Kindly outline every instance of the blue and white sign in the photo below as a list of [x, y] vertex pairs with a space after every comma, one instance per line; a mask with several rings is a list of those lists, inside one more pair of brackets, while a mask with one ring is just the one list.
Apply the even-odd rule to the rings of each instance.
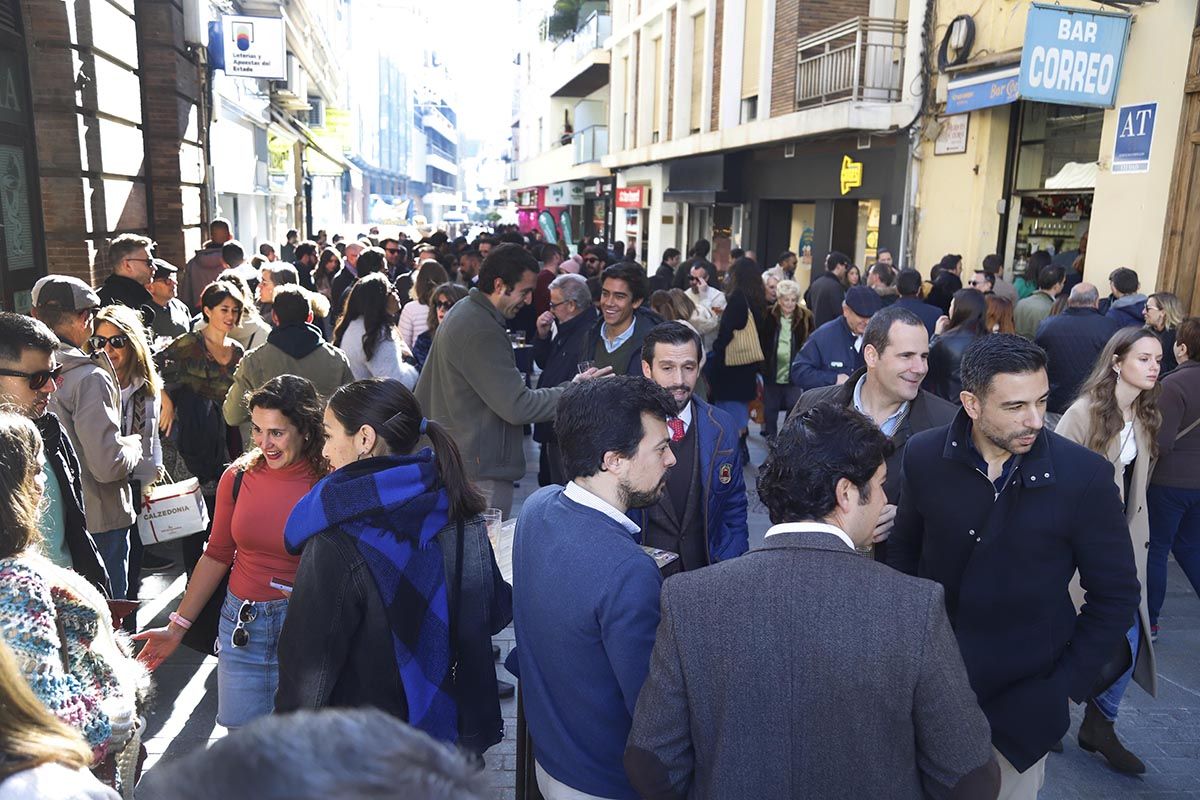
[[1157, 103], [1151, 103], [1121, 106], [1118, 110], [1118, 122], [1112, 161], [1112, 173], [1134, 173], [1147, 172], [1149, 168], [1157, 108]]
[[1018, 81], [1019, 71], [1017, 67], [979, 73], [949, 80], [946, 104], [946, 114], [952, 115], [1015, 102], [1018, 98]]
[[1128, 15], [1035, 4], [1029, 9], [1020, 69], [1019, 92], [1022, 99], [1070, 105], [1112, 108], [1114, 104], [1131, 19]]

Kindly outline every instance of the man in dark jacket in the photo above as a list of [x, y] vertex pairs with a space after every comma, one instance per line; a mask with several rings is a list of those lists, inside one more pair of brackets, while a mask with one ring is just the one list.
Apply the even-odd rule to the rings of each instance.
[[849, 289], [842, 305], [842, 315], [818, 327], [808, 339], [793, 361], [791, 368], [791, 383], [805, 390], [844, 383], [855, 370], [862, 366], [861, 340], [871, 317], [881, 309], [882, 301], [872, 289], [859, 286]]
[[897, 289], [900, 296], [895, 304], [912, 312], [922, 320], [930, 337], [934, 334], [936, 323], [943, 313], [940, 309], [921, 300], [920, 295], [922, 280], [920, 273], [913, 269], [902, 269], [897, 277]]
[[831, 386], [805, 391], [790, 416], [796, 416], [819, 404], [832, 403], [851, 407], [870, 418], [892, 441], [894, 448], [887, 460], [887, 478], [884, 487], [888, 500], [881, 513], [873, 540], [875, 560], [886, 561], [887, 539], [894, 525], [901, 478], [900, 460], [906, 444], [914, 434], [950, 423], [957, 412], [954, 405], [920, 388], [928, 369], [929, 339], [921, 320], [907, 309], [894, 305], [880, 311], [870, 319], [863, 336], [863, 357], [865, 365], [857, 370], [841, 386]]
[[1045, 350], [1048, 361], [1047, 368], [1050, 390], [1047, 412], [1062, 415], [1074, 400], [1081, 386], [1093, 368], [1099, 355], [1113, 334], [1122, 327], [1121, 322], [1100, 314], [1098, 307], [1099, 299], [1097, 287], [1088, 283], [1079, 283], [1070, 292], [1067, 308], [1060, 314], [1046, 318], [1039, 325], [1034, 342]]
[[80, 467], [75, 451], [57, 416], [47, 410], [50, 398], [58, 387], [58, 367], [55, 356], [60, 344], [53, 332], [39, 320], [9, 312], [0, 312], [0, 401], [32, 420], [40, 432], [44, 446], [47, 508], [40, 520], [44, 554], [54, 563], [77, 572], [108, 596], [110, 587], [105, 565], [86, 525]]
[[174, 339], [191, 329], [192, 317], [186, 305], [178, 299], [177, 267], [162, 259], [154, 258], [154, 276], [147, 289], [151, 296], [154, 315], [152, 322], [152, 330], [155, 338]]
[[669, 248], [664, 251], [661, 263], [657, 270], [655, 275], [650, 278], [650, 292], [658, 290], [667, 290], [671, 288], [676, 270], [682, 258], [680, 251], [675, 248]]
[[646, 334], [662, 320], [652, 312], [640, 310], [648, 292], [648, 282], [644, 271], [637, 265], [625, 262], [606, 268], [603, 273], [600, 306], [601, 317], [590, 330], [585, 347], [585, 360], [592, 360], [598, 368], [611, 367], [615, 374], [641, 375], [641, 347]]
[[140, 311], [148, 324], [154, 313], [154, 300], [147, 288], [153, 279], [155, 272], [154, 260], [150, 253], [155, 243], [149, 238], [134, 234], [122, 234], [113, 239], [109, 246], [107, 256], [112, 272], [96, 291], [102, 306], [118, 304]]
[[819, 327], [837, 318], [841, 312], [845, 289], [842, 282], [850, 263], [849, 257], [842, 253], [835, 251], [828, 253], [825, 262], [825, 271], [812, 281], [804, 296], [805, 305], [814, 313], [814, 324]]
[[[1002, 773], [1002, 797], [1034, 798], [1044, 778], [1046, 752], [1065, 735], [1070, 723], [1068, 699], [1081, 702], [1093, 695], [1102, 666], [1115, 654], [1137, 612], [1140, 595], [1130, 536], [1110, 463], [1105, 458], [1043, 429], [1048, 388], [1045, 353], [1031, 342], [1013, 334], [994, 334], [978, 338], [967, 350], [962, 363], [963, 407], [952, 424], [913, 436], [904, 450], [898, 516], [889, 544], [888, 563], [906, 573], [934, 579], [945, 587], [947, 608], [975, 694], [990, 723]], [[1068, 588], [1076, 571], [1086, 591], [1086, 601], [1077, 613]]]
[[[586, 279], [576, 273], [557, 276], [549, 287], [550, 300], [549, 309], [537, 319], [537, 336], [533, 343], [533, 359], [542, 371], [538, 383], [538, 389], [559, 386], [574, 379], [580, 363], [591, 359], [585, 353], [588, 336], [599, 315], [592, 302]], [[533, 439], [541, 445], [538, 481], [540, 486], [565, 483], [553, 422], [548, 420], [534, 423]], [[557, 329], [551, 338], [552, 328], [556, 323]]]
[[1106, 311], [1106, 316], [1120, 323], [1121, 327], [1142, 327], [1144, 323], [1144, 310], [1147, 298], [1144, 294], [1139, 293], [1139, 277], [1134, 270], [1127, 268], [1118, 268], [1109, 275], [1111, 298]]
[[944, 608], [942, 587], [930, 581], [911, 578], [857, 556], [854, 549], [870, 541], [886, 497], [883, 488], [890, 442], [870, 421], [844, 406], [824, 405], [785, 424], [759, 477], [759, 493], [774, 523], [763, 546], [740, 558], [669, 578], [662, 589], [661, 614], [647, 679], [638, 701], [623, 761], [638, 796], [648, 798], [969, 798], [995, 798], [1000, 776], [990, 745], [987, 722], [975, 699]]

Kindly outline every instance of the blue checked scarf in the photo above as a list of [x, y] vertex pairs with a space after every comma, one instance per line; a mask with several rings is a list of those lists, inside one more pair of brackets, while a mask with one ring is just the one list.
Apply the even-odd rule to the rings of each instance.
[[285, 530], [285, 543], [290, 552], [299, 552], [308, 538], [335, 527], [354, 539], [382, 599], [392, 632], [394, 651], [409, 709], [409, 723], [441, 741], [457, 742], [457, 707], [451, 691], [453, 654], [443, 556], [436, 535], [448, 522], [448, 496], [439, 483], [433, 452], [427, 448], [412, 455], [378, 457], [347, 465], [318, 482], [293, 510]]

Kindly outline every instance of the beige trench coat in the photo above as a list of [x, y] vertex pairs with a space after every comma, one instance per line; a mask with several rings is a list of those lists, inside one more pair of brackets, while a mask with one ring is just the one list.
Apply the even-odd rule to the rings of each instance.
[[[1134, 680], [1153, 696], [1157, 690], [1156, 664], [1153, 646], [1149, 638], [1150, 630], [1146, 590], [1146, 573], [1149, 542], [1149, 526], [1146, 493], [1151, 465], [1150, 440], [1142, 426], [1135, 422], [1134, 433], [1137, 449], [1130, 486], [1131, 497], [1127, 503], [1126, 517], [1130, 533], [1141, 591], [1140, 607], [1141, 633], [1137, 662], [1134, 671]], [[1056, 433], [1084, 446], [1088, 436], [1089, 420], [1086, 398], [1079, 398], [1066, 411], [1055, 429]], [[1124, 501], [1124, 469], [1119, 461], [1121, 444], [1119, 434], [1110, 442], [1105, 455], [1114, 467], [1115, 481]], [[1071, 585], [1072, 596], [1078, 609], [1083, 603], [1083, 593], [1077, 573]]]

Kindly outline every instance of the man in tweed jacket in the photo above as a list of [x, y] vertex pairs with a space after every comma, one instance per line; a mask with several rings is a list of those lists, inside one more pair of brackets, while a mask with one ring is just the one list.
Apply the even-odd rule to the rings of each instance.
[[703, 570], [675, 575], [664, 583], [659, 624], [648, 678], [640, 693], [624, 759], [631, 782], [643, 798], [989, 798], [996, 798], [1000, 774], [991, 749], [989, 726], [976, 701], [948, 621], [939, 584], [906, 576], [856, 553], [854, 548], [869, 541], [886, 497], [883, 487], [890, 442], [869, 419], [843, 405], [821, 405], [786, 422], [759, 479], [759, 493], [774, 523], [762, 548]]

